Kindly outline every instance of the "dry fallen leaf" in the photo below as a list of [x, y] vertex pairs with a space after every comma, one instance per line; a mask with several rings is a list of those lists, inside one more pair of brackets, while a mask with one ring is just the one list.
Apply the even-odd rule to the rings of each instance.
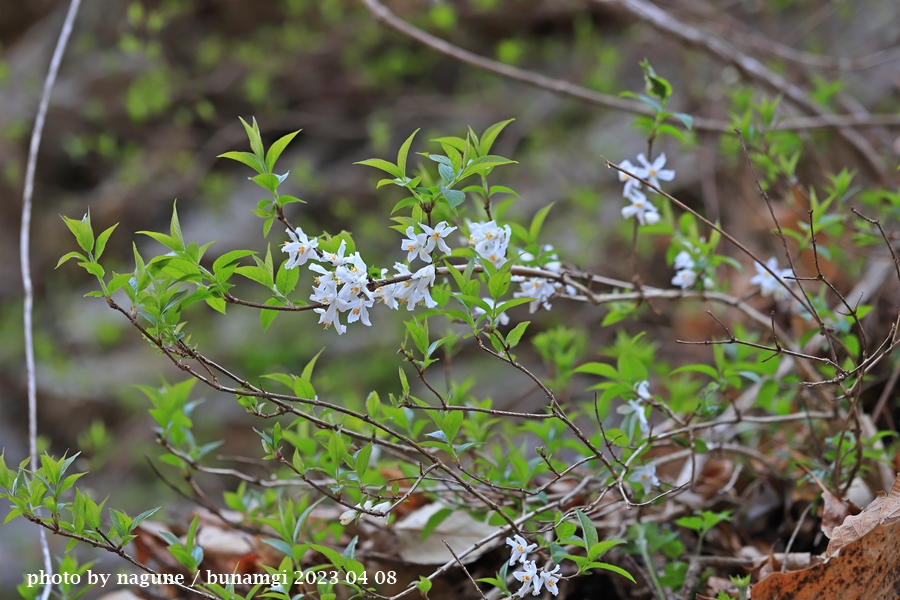
[[900, 553], [896, 552], [900, 544], [900, 476], [892, 484], [890, 494], [879, 492], [878, 497], [858, 515], [847, 517], [842, 525], [834, 527], [831, 540], [825, 554], [827, 561], [812, 568], [785, 574], [773, 573], [753, 587], [752, 596], [754, 600], [895, 600], [900, 596]]
[[875, 500], [870, 503], [860, 514], [847, 517], [841, 526], [834, 528], [831, 539], [825, 553], [826, 558], [833, 556], [850, 543], [864, 536], [878, 525], [892, 522], [900, 517], [900, 476], [894, 482], [888, 495], [880, 491]]
[[888, 525], [878, 525], [861, 538], [843, 548], [841, 552], [827, 562], [808, 569], [787, 573], [773, 573], [752, 588], [752, 600], [896, 600], [900, 595], [900, 554], [896, 550], [900, 545], [900, 520]]
[[824, 504], [822, 518], [822, 530], [825, 536], [830, 539], [832, 538], [833, 530], [841, 525], [850, 514], [848, 507], [842, 501], [826, 490], [822, 492]]
[[[398, 540], [398, 553], [404, 561], [414, 564], [441, 564], [454, 558], [441, 540], [445, 540], [458, 554], [476, 542], [497, 531], [498, 527], [491, 526], [486, 522], [475, 521], [466, 511], [455, 511], [449, 514], [430, 534], [424, 541], [420, 541], [421, 534], [431, 516], [446, 507], [439, 502], [433, 502], [413, 512], [401, 521], [397, 522], [393, 528]], [[487, 544], [463, 558], [463, 563], [470, 563], [495, 545]]]

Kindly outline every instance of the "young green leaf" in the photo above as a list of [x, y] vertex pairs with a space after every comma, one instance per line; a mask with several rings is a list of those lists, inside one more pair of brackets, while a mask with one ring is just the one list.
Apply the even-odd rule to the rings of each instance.
[[283, 151], [292, 140], [301, 130], [297, 130], [282, 137], [272, 144], [267, 152], [265, 162], [267, 171], [272, 172], [275, 163]]

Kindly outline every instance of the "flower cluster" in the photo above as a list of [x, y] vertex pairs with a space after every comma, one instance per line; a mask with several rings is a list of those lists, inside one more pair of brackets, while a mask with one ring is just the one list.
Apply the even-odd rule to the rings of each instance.
[[[681, 240], [680, 244], [683, 249], [675, 256], [673, 266], [677, 272], [671, 281], [672, 285], [685, 289], [692, 288], [702, 274], [706, 271], [709, 266], [708, 258], [704, 255], [704, 250], [685, 240]], [[702, 280], [704, 289], [711, 289], [715, 287], [715, 280], [705, 275]], [[705, 238], [701, 236], [699, 241], [705, 244]]]
[[[298, 227], [295, 231], [287, 230], [290, 240], [283, 245], [282, 250], [290, 256], [284, 267], [290, 269], [303, 265], [311, 259], [323, 264], [311, 264], [309, 268], [315, 275], [315, 284], [310, 300], [326, 306], [313, 309], [320, 315], [319, 322], [328, 328], [333, 327], [340, 335], [346, 331], [346, 325], [340, 322], [340, 313], [348, 312], [347, 323], [361, 322], [367, 326], [371, 326], [368, 311], [378, 300], [396, 311], [402, 303], [411, 311], [420, 303], [430, 308], [437, 305], [430, 295], [429, 288], [435, 283], [435, 267], [431, 263], [413, 273], [403, 263], [395, 263], [396, 276], [410, 276], [406, 281], [382, 286], [373, 291], [369, 287], [368, 267], [357, 251], [346, 257], [347, 241], [342, 240], [336, 252], [323, 252], [318, 249], [318, 238], [310, 238]], [[431, 254], [436, 248], [445, 253], [451, 252], [444, 239], [457, 228], [442, 222], [433, 228], [420, 223], [424, 233], [417, 234], [411, 225], [406, 232], [408, 239], [403, 240], [402, 249], [407, 252], [410, 263], [418, 256], [423, 262], [432, 263]], [[381, 271], [381, 278], [387, 278], [387, 269]], [[322, 265], [331, 265], [333, 270]]]
[[[519, 283], [519, 290], [513, 293], [513, 298], [531, 298], [535, 299], [529, 304], [529, 312], [533, 314], [541, 307], [549, 311], [552, 307], [549, 301], [554, 295], [565, 289], [567, 294], [574, 295], [577, 291], [573, 287], [540, 277], [512, 276], [511, 281]], [[551, 245], [544, 245], [542, 257], [550, 259], [550, 261], [539, 265], [542, 269], [558, 274], [562, 269], [562, 265]], [[520, 257], [523, 262], [528, 263], [537, 260], [530, 253], [524, 252]]]
[[760, 290], [763, 296], [773, 295], [776, 300], [781, 301], [786, 299], [790, 296], [790, 292], [786, 285], [790, 283], [786, 279], [794, 276], [792, 269], [778, 269], [778, 260], [774, 257], [770, 257], [766, 262], [766, 266], [777, 275], [777, 279], [757, 261], [754, 265], [757, 273], [749, 282], [760, 286]]
[[[405, 280], [370, 289], [369, 268], [357, 251], [346, 257], [347, 243], [343, 240], [335, 252], [322, 252], [317, 238], [310, 239], [300, 228], [286, 231], [291, 241], [285, 243], [281, 249], [290, 256], [284, 267], [290, 269], [306, 264], [311, 259], [322, 264], [311, 264], [309, 268], [315, 275], [315, 284], [310, 300], [325, 306], [313, 309], [320, 315], [319, 323], [332, 327], [341, 335], [346, 331], [346, 325], [340, 321], [340, 313], [348, 312], [347, 324], [359, 321], [371, 327], [368, 310], [378, 301], [397, 311], [402, 304], [410, 311], [422, 303], [430, 309], [437, 305], [429, 291], [434, 284], [436, 272], [432, 254], [437, 250], [450, 255], [446, 239], [456, 228], [443, 221], [432, 227], [420, 223], [421, 233], [416, 233], [415, 225], [407, 227], [401, 246], [410, 264], [417, 259], [429, 264], [413, 272], [407, 264], [394, 263], [395, 276]], [[505, 264], [512, 232], [509, 225], [499, 226], [493, 220], [486, 222], [466, 222], [470, 233], [467, 242], [474, 251], [498, 268]], [[512, 294], [516, 298], [532, 298], [529, 308], [532, 314], [542, 307], [551, 309], [550, 298], [564, 290], [572, 296], [577, 291], [570, 286], [540, 277], [514, 276], [511, 280], [520, 284], [520, 289]], [[521, 254], [521, 259], [554, 273], [561, 273], [562, 265], [552, 247], [547, 244], [542, 251], [541, 262], [527, 252]], [[502, 312], [497, 318], [497, 325], [509, 324], [509, 316]], [[388, 269], [381, 269], [380, 279], [389, 278]], [[480, 307], [472, 310], [477, 317], [485, 312]], [[484, 298], [487, 303], [493, 307], [493, 299]]]
[[474, 223], [467, 220], [467, 225], [470, 233], [468, 239], [469, 246], [474, 249], [476, 253], [489, 261], [498, 268], [507, 262], [506, 255], [512, 232], [509, 225], [499, 227], [494, 220], [483, 223]]
[[675, 256], [674, 266], [676, 273], [672, 280], [672, 284], [683, 289], [687, 289], [693, 286], [696, 281], [697, 273], [695, 270], [696, 264], [690, 253], [686, 250], [682, 250]]
[[556, 565], [554, 569], [549, 571], [542, 568], [539, 573], [534, 560], [528, 560], [528, 554], [538, 548], [536, 543], [529, 544], [521, 535], [516, 534], [511, 538], [507, 537], [506, 542], [513, 550], [508, 564], [511, 566], [518, 562], [522, 564], [522, 570], [512, 573], [516, 580], [522, 583], [522, 587], [516, 592], [515, 597], [523, 598], [530, 589], [533, 595], [537, 596], [543, 587], [556, 597], [559, 591], [557, 585], [560, 578], [560, 566]]
[[363, 505], [357, 504], [355, 509], [350, 509], [341, 514], [339, 521], [342, 525], [347, 525], [356, 520], [359, 515], [362, 514], [359, 510], [355, 510], [361, 508], [365, 510], [377, 513], [384, 516], [385, 521], [388, 517], [391, 506], [391, 502], [387, 501], [373, 505], [372, 500], [366, 500]]
[[[653, 224], [659, 221], [659, 214], [656, 207], [648, 200], [646, 195], [642, 190], [642, 183], [630, 175], [619, 171], [619, 180], [624, 183], [623, 196], [632, 203], [628, 206], [623, 207], [621, 211], [623, 218], [635, 217], [641, 225], [648, 224]], [[642, 152], [637, 157], [640, 167], [636, 166], [628, 160], [622, 161], [619, 166], [635, 176], [645, 180], [659, 188], [659, 181], [673, 181], [676, 171], [663, 169], [667, 158], [663, 152], [651, 164]]]
[[[412, 273], [407, 266], [401, 263], [395, 263], [394, 268], [397, 276], [410, 276], [404, 281], [379, 287], [374, 294], [377, 299], [393, 310], [398, 310], [400, 305], [405, 305], [408, 311], [412, 311], [417, 305], [423, 304], [430, 309], [437, 305], [430, 294], [429, 288], [435, 284], [435, 265], [428, 265]], [[381, 271], [381, 278], [386, 278], [387, 269]]]

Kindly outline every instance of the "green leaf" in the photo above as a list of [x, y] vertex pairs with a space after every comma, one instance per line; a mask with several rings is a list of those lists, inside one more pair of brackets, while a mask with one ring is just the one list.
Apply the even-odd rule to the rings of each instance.
[[262, 143], [258, 125], [254, 117], [252, 120], [252, 126], [247, 124], [242, 117], [238, 118], [244, 127], [250, 141], [251, 149], [257, 158], [262, 161], [265, 155]]
[[267, 152], [265, 161], [266, 165], [266, 170], [270, 172], [273, 170], [275, 163], [283, 151], [292, 140], [301, 130], [297, 130], [282, 137], [272, 144]]
[[574, 371], [578, 373], [586, 373], [596, 375], [618, 381], [620, 378], [618, 371], [610, 365], [604, 363], [592, 362], [577, 367]]
[[673, 116], [678, 119], [682, 122], [686, 129], [692, 130], [693, 122], [693, 116], [683, 113], [674, 113]]
[[453, 168], [445, 164], [438, 164], [438, 170], [439, 174], [445, 186], [448, 186], [452, 184], [455, 178], [455, 173]]
[[551, 560], [555, 563], [559, 563], [565, 558], [570, 556], [568, 552], [564, 547], [554, 543], [550, 541], [549, 545], [551, 554]]
[[464, 416], [462, 411], [456, 410], [454, 411], [450, 411], [445, 415], [441, 429], [445, 434], [448, 443], [452, 444], [456, 436], [463, 421]]
[[224, 299], [211, 297], [204, 300], [212, 308], [222, 314], [226, 314], [226, 303]]
[[405, 321], [404, 323], [414, 342], [417, 348], [424, 356], [428, 346], [428, 335], [423, 326], [415, 318], [411, 321]]
[[157, 507], [143, 512], [134, 518], [130, 528], [130, 532], [135, 530], [142, 522], [157, 512], [161, 507]]
[[580, 509], [575, 509], [576, 515], [581, 525], [583, 532], [583, 537], [586, 548], [591, 548], [598, 543], [598, 537], [596, 528], [590, 519]]
[[87, 258], [79, 252], [72, 251], [60, 258], [56, 267], [57, 268], [69, 260], [73, 258], [78, 258], [82, 262], [87, 262]]
[[340, 569], [344, 564], [346, 559], [339, 553], [335, 550], [329, 547], [316, 544], [310, 544], [310, 548], [322, 554], [336, 567]]
[[630, 580], [631, 582], [636, 583], [634, 578], [626, 571], [618, 566], [606, 563], [598, 562], [591, 562], [585, 567], [590, 568], [597, 568], [611, 571], [617, 573]]
[[104, 250], [108, 240], [111, 235], [116, 228], [118, 224], [117, 223], [102, 232], [97, 238], [96, 245], [95, 258], [99, 260]]
[[569, 521], [561, 521], [555, 528], [558, 541], [565, 543], [565, 541], [573, 535], [577, 529], [577, 526], [573, 523]]
[[170, 237], [178, 243], [178, 247], [172, 249], [184, 251], [185, 245], [175, 203], [173, 203], [173, 210], [170, 225]]
[[212, 266], [213, 272], [217, 272], [224, 267], [233, 263], [244, 257], [256, 254], [256, 251], [246, 250], [232, 250], [218, 257], [214, 262]]
[[482, 156], [487, 155], [497, 137], [507, 125], [516, 119], [509, 119], [509, 120], [498, 122], [488, 127], [481, 136], [478, 146], [478, 154]]
[[332, 462], [336, 465], [340, 464], [346, 452], [346, 445], [340, 434], [336, 432], [332, 432], [328, 445], [328, 452]]
[[78, 264], [81, 266], [89, 273], [93, 275], [102, 280], [105, 274], [104, 268], [99, 264], [85, 261]]
[[[655, 112], [659, 112], [663, 109], [658, 100], [645, 94], [635, 94], [631, 92], [622, 92], [619, 96], [634, 98], [638, 99], [653, 108]], [[638, 120], [642, 120], [646, 119], [651, 124], [654, 122], [652, 118], [644, 117], [638, 117]]]
[[148, 236], [174, 251], [183, 251], [183, 246], [179, 245], [177, 240], [165, 234], [151, 231], [138, 231], [136, 233]]
[[94, 246], [94, 238], [90, 222], [90, 216], [88, 212], [82, 220], [72, 219], [62, 216], [64, 222], [76, 238], [77, 242], [84, 252], [91, 252]]
[[[280, 311], [274, 310], [266, 310], [264, 309], [260, 311], [259, 318], [263, 331], [266, 331], [277, 316]], [[271, 306], [284, 306], [284, 302], [277, 298], [269, 298], [264, 304]]]
[[414, 138], [420, 129], [416, 129], [406, 140], [401, 146], [398, 152], [397, 159], [397, 167], [400, 172], [400, 177], [406, 177], [406, 166], [409, 149]]
[[552, 202], [540, 210], [538, 212], [534, 217], [529, 228], [529, 236], [531, 242], [536, 242], [538, 236], [548, 213], [555, 203]]
[[275, 192], [280, 184], [279, 178], [275, 175], [270, 173], [263, 173], [251, 178], [252, 181], [261, 187], [271, 192]]
[[718, 380], [720, 374], [714, 368], [708, 365], [700, 364], [692, 364], [683, 366], [671, 371], [671, 374], [674, 375], [683, 372], [699, 372], [708, 375], [714, 380]]
[[474, 174], [483, 173], [497, 166], [508, 164], [515, 164], [517, 162], [500, 156], [493, 155], [489, 155], [474, 159], [465, 167], [459, 179], [462, 179]]
[[451, 208], [455, 208], [464, 202], [465, 198], [465, 194], [461, 191], [449, 189], [442, 185], [439, 188]]
[[489, 193], [490, 197], [491, 196], [502, 193], [512, 195], [516, 197], [521, 197], [515, 190], [506, 186], [500, 185], [490, 186]]
[[358, 477], [362, 480], [368, 468], [373, 447], [371, 441], [357, 452], [354, 461], [354, 466]]
[[380, 398], [376, 391], [372, 391], [369, 395], [366, 400], [366, 406], [367, 412], [371, 418], [375, 418], [378, 416], [380, 405]]
[[264, 268], [257, 266], [243, 266], [237, 268], [235, 271], [239, 274], [266, 287], [266, 288], [271, 290], [274, 285], [271, 274]]
[[529, 303], [533, 301], [533, 298], [514, 298], [500, 304], [496, 309], [497, 314], [498, 314], [516, 306]]
[[644, 73], [646, 91], [654, 95], [664, 102], [671, 96], [672, 88], [668, 81], [658, 76], [649, 62], [645, 59], [639, 63]]
[[218, 155], [218, 158], [226, 158], [240, 162], [250, 167], [259, 173], [263, 173], [266, 171], [265, 167], [253, 153], [243, 152], [231, 151]]
[[530, 323], [530, 321], [520, 322], [516, 327], [507, 334], [507, 343], [511, 349], [516, 347], [524, 334], [527, 327]]
[[432, 532], [448, 517], [452, 514], [453, 510], [447, 507], [444, 507], [432, 514], [428, 519], [422, 530], [420, 537], [420, 543], [425, 541]]
[[300, 269], [296, 268], [288, 269], [284, 267], [290, 259], [286, 259], [279, 267], [276, 278], [275, 283], [278, 290], [282, 294], [286, 296], [294, 290], [299, 280], [300, 273]]
[[355, 164], [370, 166], [386, 172], [397, 178], [401, 178], [405, 176], [399, 167], [385, 160], [376, 158], [372, 158], [354, 163]]
[[427, 598], [427, 593], [431, 590], [432, 586], [432, 581], [427, 578], [421, 575], [418, 582], [416, 583], [416, 587], [423, 596]]
[[319, 358], [324, 351], [325, 353], [325, 348], [323, 348], [317, 352], [315, 356], [312, 357], [303, 369], [303, 373], [300, 374], [300, 376], [307, 381], [312, 381], [313, 370], [316, 366], [316, 362]]
[[598, 542], [592, 545], [588, 548], [587, 555], [590, 560], [593, 560], [606, 552], [613, 547], [624, 542], [621, 540], [612, 539]]
[[509, 287], [511, 279], [511, 273], [508, 271], [502, 271], [502, 270], [490, 277], [488, 284], [489, 293], [495, 301], [505, 294]]

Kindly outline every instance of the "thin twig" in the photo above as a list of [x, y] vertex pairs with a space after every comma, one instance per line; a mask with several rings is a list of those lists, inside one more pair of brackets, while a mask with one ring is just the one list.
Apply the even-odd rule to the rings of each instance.
[[[36, 373], [33, 333], [33, 306], [34, 298], [30, 259], [30, 232], [34, 184], [37, 160], [50, 99], [61, 63], [80, 5], [80, 0], [71, 0], [51, 61], [42, 92], [29, 146], [23, 195], [20, 235], [20, 263], [24, 292], [23, 322], [26, 360], [28, 415], [28, 430], [30, 465], [31, 471], [38, 471]], [[46, 536], [44, 529], [40, 529], [40, 542], [45, 572], [52, 578], [53, 568]], [[43, 589], [41, 600], [47, 600], [53, 587], [48, 585]]]
[[[517, 81], [559, 94], [569, 96], [591, 104], [642, 115], [653, 116], [653, 110], [639, 103], [628, 101], [613, 95], [605, 94], [565, 81], [545, 76], [489, 59], [461, 48], [421, 30], [396, 15], [377, 0], [361, 0], [375, 20], [405, 36], [433, 50], [458, 61], [511, 80]], [[801, 130], [819, 128], [830, 128], [900, 126], [900, 116], [887, 114], [866, 116], [848, 115], [836, 115], [824, 113], [816, 116], [789, 117], [776, 124], [774, 130]], [[695, 116], [692, 127], [696, 130], [723, 133], [731, 130], [730, 124], [726, 121]], [[896, 57], [878, 54], [870, 58], [861, 68], [866, 68]]]
[[[734, 66], [750, 79], [763, 84], [781, 93], [796, 105], [817, 116], [831, 116], [824, 107], [816, 103], [806, 91], [770, 69], [758, 60], [745, 54], [721, 38], [677, 19], [662, 9], [647, 0], [594, 0], [597, 4], [616, 5], [660, 31], [686, 43], [703, 49], [712, 55]], [[887, 180], [887, 171], [880, 156], [866, 139], [858, 132], [842, 126], [838, 130], [841, 136], [860, 153], [874, 173], [882, 180]]]
[[462, 562], [453, 550], [446, 540], [442, 540], [443, 543], [467, 576], [483, 600], [487, 600], [487, 599], [475, 580]]

